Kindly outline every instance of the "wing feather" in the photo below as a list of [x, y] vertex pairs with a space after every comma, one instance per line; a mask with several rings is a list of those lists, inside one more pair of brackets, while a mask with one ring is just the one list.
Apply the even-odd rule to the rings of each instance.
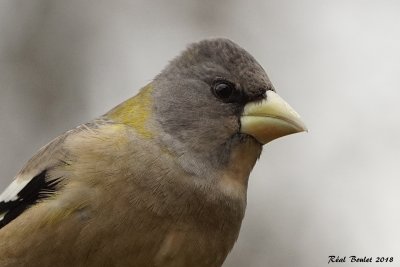
[[66, 178], [61, 176], [54, 177], [54, 170], [59, 169], [59, 167], [69, 165], [70, 160], [68, 150], [65, 146], [66, 139], [74, 135], [89, 131], [94, 131], [101, 125], [111, 123], [107, 119], [101, 118], [82, 125], [61, 135], [45, 146], [33, 157], [29, 161], [16, 177], [12, 183], [0, 195], [0, 229], [16, 218], [31, 206], [49, 197], [62, 187], [62, 181]]

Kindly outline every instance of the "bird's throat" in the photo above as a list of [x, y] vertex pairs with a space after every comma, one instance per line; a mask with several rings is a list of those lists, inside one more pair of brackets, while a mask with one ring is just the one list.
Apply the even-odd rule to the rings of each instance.
[[261, 153], [262, 148], [260, 144], [249, 138], [248, 139], [239, 141], [241, 143], [236, 145], [232, 148], [229, 159], [225, 167], [221, 170], [218, 182], [219, 189], [225, 194], [231, 197], [237, 198], [238, 197], [245, 197], [246, 195], [249, 175]]

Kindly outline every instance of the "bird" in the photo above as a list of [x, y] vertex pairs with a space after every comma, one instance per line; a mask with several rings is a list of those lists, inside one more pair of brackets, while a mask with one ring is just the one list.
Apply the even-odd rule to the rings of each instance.
[[135, 95], [103, 115], [62, 134], [41, 149], [27, 163], [0, 196], [0, 267], [24, 266], [37, 267], [55, 266], [64, 267], [68, 266], [97, 267], [102, 266], [169, 267], [218, 267], [222, 265], [237, 240], [246, 208], [247, 190], [250, 173], [261, 154], [264, 145], [279, 137], [306, 131], [306, 127], [299, 115], [279, 96], [263, 68], [249, 52], [228, 38], [209, 38], [191, 44]]

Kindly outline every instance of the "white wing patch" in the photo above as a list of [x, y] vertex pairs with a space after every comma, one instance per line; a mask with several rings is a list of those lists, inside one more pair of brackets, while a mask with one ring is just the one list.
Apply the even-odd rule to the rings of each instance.
[[[30, 181], [30, 179], [23, 179], [17, 178], [6, 188], [0, 196], [0, 202], [4, 202], [15, 201], [18, 199], [18, 194]], [[0, 217], [1, 219], [1, 214]]]

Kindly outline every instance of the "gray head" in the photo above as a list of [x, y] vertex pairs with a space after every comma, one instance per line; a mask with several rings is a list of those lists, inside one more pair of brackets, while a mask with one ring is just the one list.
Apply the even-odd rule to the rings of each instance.
[[228, 39], [209, 39], [190, 45], [183, 53], [172, 61], [154, 80], [154, 104], [156, 115], [163, 130], [162, 141], [177, 154], [187, 156], [185, 160], [191, 159], [199, 165], [200, 161], [204, 166], [198, 168], [217, 168], [226, 163], [233, 148], [244, 144], [258, 147], [255, 153], [260, 153], [262, 144], [266, 143], [255, 136], [241, 130], [243, 121], [241, 119], [249, 103], [262, 103], [267, 97], [269, 91], [273, 93], [274, 89], [267, 75], [262, 67], [247, 51]]

